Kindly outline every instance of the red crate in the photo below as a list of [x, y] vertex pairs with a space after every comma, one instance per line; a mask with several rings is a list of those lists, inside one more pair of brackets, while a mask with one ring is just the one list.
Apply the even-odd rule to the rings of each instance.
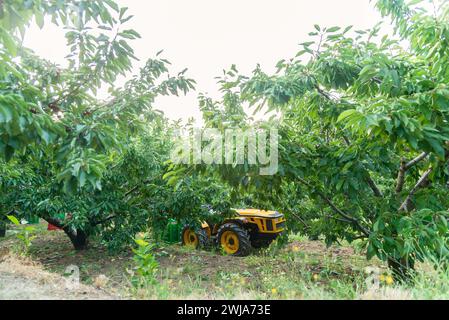
[[49, 223], [48, 226], [47, 230], [49, 231], [53, 231], [62, 230], [62, 229], [55, 226]]

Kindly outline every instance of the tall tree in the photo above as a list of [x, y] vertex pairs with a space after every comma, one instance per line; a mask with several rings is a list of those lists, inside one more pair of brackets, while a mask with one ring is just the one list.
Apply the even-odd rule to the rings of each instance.
[[[39, 202], [30, 201], [34, 209], [41, 217], [54, 224], [62, 227], [78, 250], [86, 247], [89, 230], [108, 219], [111, 209], [98, 211], [105, 200], [96, 199], [94, 195], [103, 192], [103, 183], [110, 183], [110, 172], [120, 164], [132, 141], [141, 130], [145, 130], [146, 124], [162, 118], [152, 107], [157, 96], [184, 93], [193, 88], [194, 81], [185, 77], [186, 69], [175, 76], [169, 74], [169, 62], [158, 55], [155, 59], [149, 59], [138, 75], [132, 76], [123, 87], [114, 86], [118, 77], [129, 77], [135, 57], [130, 42], [140, 37], [136, 31], [125, 26], [132, 17], [127, 14], [127, 8], [121, 8], [112, 0], [101, 1], [11, 0], [0, 1], [0, 155], [6, 162], [13, 161], [15, 166], [28, 166], [33, 172], [19, 187], [11, 184], [6, 177], [2, 180], [9, 192], [15, 192], [16, 200], [12, 208], [22, 209], [20, 191], [31, 187], [36, 195], [47, 195]], [[38, 57], [30, 50], [20, 45], [27, 28], [33, 20], [42, 28], [47, 18], [64, 29], [70, 53], [67, 58], [67, 67], [59, 66]], [[104, 101], [97, 98], [97, 92], [102, 86], [109, 88], [110, 98]], [[61, 213], [69, 213], [64, 221], [55, 218], [56, 208]]]
[[448, 205], [449, 109], [449, 57], [447, 53], [449, 34], [449, 4], [445, 1], [435, 3], [432, 12], [418, 8], [426, 1], [413, 1], [411, 5], [401, 1], [379, 0], [376, 5], [382, 13], [391, 17], [397, 30], [396, 37], [378, 35], [381, 27], [353, 32], [351, 27], [344, 28], [336, 27], [324, 28], [317, 25], [295, 57], [288, 61], [279, 61], [277, 74], [269, 75], [257, 67], [251, 77], [241, 76], [233, 67], [220, 82], [224, 97], [222, 101], [202, 100], [202, 107], [207, 125], [221, 129], [235, 126], [228, 119], [238, 119], [238, 126], [256, 126], [239, 115], [247, 103], [257, 110], [275, 111], [277, 116], [257, 126], [279, 127], [280, 134], [280, 164], [278, 174], [272, 177], [258, 176], [258, 168], [247, 164], [230, 170], [226, 165], [201, 170], [217, 172], [236, 188], [241, 188], [290, 213], [290, 220], [295, 220], [313, 235], [323, 234], [328, 244], [344, 239], [351, 241], [362, 239], [366, 244], [368, 258], [375, 256], [387, 261], [398, 278], [406, 277], [417, 261], [432, 257], [443, 262], [449, 258]]

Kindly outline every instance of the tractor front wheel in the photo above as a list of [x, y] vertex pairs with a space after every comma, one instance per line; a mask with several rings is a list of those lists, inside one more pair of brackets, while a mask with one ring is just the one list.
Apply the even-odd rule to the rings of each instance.
[[189, 226], [185, 226], [182, 231], [181, 236], [182, 241], [182, 245], [185, 246], [191, 247], [196, 249], [200, 249], [209, 247], [209, 239], [208, 235], [206, 231], [202, 229], [195, 230], [193, 227]]
[[246, 256], [250, 253], [251, 247], [250, 237], [249, 233], [245, 229], [238, 225], [233, 223], [226, 223], [219, 228], [217, 236], [217, 241], [219, 246], [223, 249], [226, 254], [237, 256]]

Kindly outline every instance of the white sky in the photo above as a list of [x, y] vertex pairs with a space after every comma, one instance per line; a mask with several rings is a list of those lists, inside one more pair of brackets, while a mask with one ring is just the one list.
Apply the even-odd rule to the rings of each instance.
[[[279, 60], [292, 58], [299, 49], [298, 44], [308, 40], [307, 34], [313, 30], [313, 25], [318, 24], [325, 27], [354, 25], [355, 30], [370, 28], [380, 20], [380, 16], [374, 8], [374, 3], [367, 0], [188, 0], [118, 0], [119, 5], [129, 7], [128, 13], [136, 16], [127, 23], [127, 28], [133, 28], [141, 34], [142, 39], [131, 42], [140, 61], [136, 67], [155, 55], [159, 50], [164, 49], [163, 56], [172, 62], [174, 71], [181, 71], [186, 67], [190, 68], [187, 75], [197, 81], [197, 91], [185, 97], [171, 97], [159, 99], [155, 108], [163, 110], [169, 118], [186, 120], [190, 117], [201, 120], [197, 100], [198, 92], [206, 92], [213, 97], [219, 97], [218, 88], [214, 78], [222, 74], [222, 70], [235, 64], [242, 73], [249, 74], [259, 62], [266, 71], [274, 71], [274, 66]], [[68, 53], [63, 32], [47, 23], [42, 31], [33, 25], [26, 35], [25, 45], [35, 50], [40, 56], [57, 63], [64, 64], [64, 56]]]

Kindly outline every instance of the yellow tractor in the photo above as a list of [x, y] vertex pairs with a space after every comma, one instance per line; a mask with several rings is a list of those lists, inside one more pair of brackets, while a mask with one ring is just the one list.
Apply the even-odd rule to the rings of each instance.
[[196, 248], [208, 248], [211, 244], [215, 244], [223, 249], [226, 254], [238, 256], [247, 256], [250, 252], [251, 248], [260, 248], [269, 246], [271, 242], [277, 238], [285, 229], [285, 225], [286, 221], [283, 214], [275, 211], [266, 211], [254, 209], [246, 209], [244, 210], [236, 210], [237, 216], [225, 220], [221, 223], [215, 224], [203, 222], [200, 227], [189, 225], [184, 226], [181, 233], [181, 238], [183, 246], [188, 246]]

